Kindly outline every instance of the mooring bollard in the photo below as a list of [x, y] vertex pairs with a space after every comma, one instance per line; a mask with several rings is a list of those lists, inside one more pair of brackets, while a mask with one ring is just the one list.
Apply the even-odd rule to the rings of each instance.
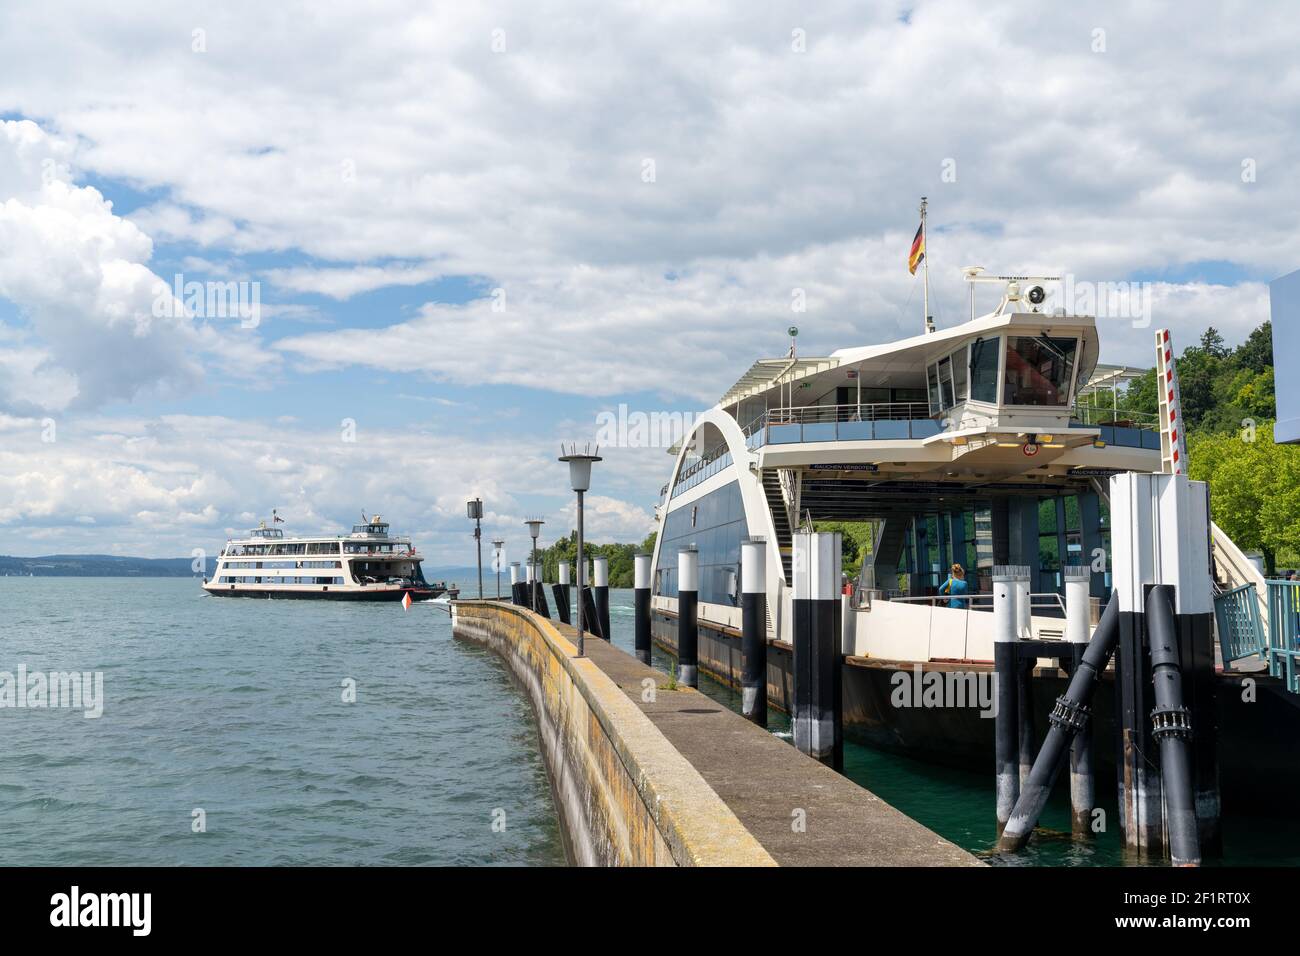
[[612, 632], [610, 622], [609, 593], [609, 566], [608, 557], [598, 556], [593, 559], [593, 586], [595, 606], [602, 634], [606, 640], [612, 641]]
[[520, 606], [524, 603], [521, 599], [520, 566], [520, 562], [511, 562], [510, 567], [511, 598], [513, 605]]
[[751, 538], [741, 544], [742, 622], [742, 715], [762, 727], [767, 727], [767, 668], [765, 540]]
[[555, 599], [559, 620], [566, 625], [571, 623], [569, 591], [569, 565], [567, 561], [559, 561], [558, 566], [558, 583], [553, 585], [553, 594]]
[[[1095, 782], [1093, 766], [1093, 755], [1095, 735], [1093, 721], [1089, 720], [1086, 726], [1077, 732], [1071, 744], [1070, 759], [1070, 786], [1072, 833], [1077, 838], [1091, 837], [1091, 816], [1095, 801]], [[1071, 676], [1082, 666], [1090, 635], [1091, 599], [1090, 593], [1091, 571], [1088, 565], [1066, 565], [1063, 570], [1066, 610], [1066, 638], [1072, 645]]]
[[840, 589], [842, 539], [838, 532], [798, 532], [794, 534], [792, 619], [793, 625], [794, 741], [797, 749], [840, 771], [843, 765], [842, 720], [842, 632]]
[[638, 660], [647, 665], [651, 663], [651, 587], [652, 571], [651, 566], [652, 554], [635, 554], [634, 559], [634, 612], [635, 622], [634, 639], [635, 653]]
[[994, 652], [997, 710], [995, 721], [995, 755], [997, 832], [1000, 837], [1010, 818], [1020, 791], [1018, 744], [1019, 661], [1016, 643], [1018, 631], [1017, 578], [1028, 569], [1013, 566], [995, 567], [992, 581], [994, 616]]
[[546, 618], [550, 619], [550, 611], [543, 581], [543, 565], [539, 563], [535, 566], [533, 587], [535, 597], [534, 610]]
[[698, 590], [699, 584], [698, 553], [694, 546], [687, 546], [678, 551], [678, 682], [694, 688], [698, 686]]
[[524, 606], [531, 610], [536, 610], [536, 566], [531, 560], [525, 565], [524, 590]]

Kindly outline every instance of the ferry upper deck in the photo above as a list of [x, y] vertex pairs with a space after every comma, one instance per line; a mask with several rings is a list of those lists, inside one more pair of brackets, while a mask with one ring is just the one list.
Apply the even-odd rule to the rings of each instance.
[[676, 553], [687, 544], [699, 549], [701, 612], [725, 623], [736, 606], [740, 541], [758, 536], [768, 541], [768, 595], [778, 609], [789, 585], [792, 529], [832, 521], [873, 522], [874, 535], [860, 583], [883, 593], [919, 597], [933, 594], [952, 562], [968, 568], [973, 593], [987, 593], [994, 565], [1028, 565], [1034, 594], [1063, 591], [1063, 565], [1084, 563], [1093, 567], [1091, 590], [1098, 598], [1110, 588], [1106, 477], [1122, 471], [1160, 471], [1163, 451], [1156, 416], [1125, 410], [1121, 385], [1142, 371], [1098, 364], [1099, 344], [1095, 318], [1039, 311], [1042, 293], [1025, 298], [1014, 281], [996, 311], [956, 326], [887, 344], [846, 348], [818, 357], [789, 356], [755, 362], [676, 446], [671, 478], [661, 491], [654, 585], [657, 605], [668, 606], [676, 593]]

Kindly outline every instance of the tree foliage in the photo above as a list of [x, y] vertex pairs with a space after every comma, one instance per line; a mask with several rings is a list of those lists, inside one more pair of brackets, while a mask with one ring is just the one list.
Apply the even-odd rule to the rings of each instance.
[[[1210, 326], [1197, 344], [1188, 346], [1177, 360], [1183, 415], [1190, 435], [1201, 430], [1219, 433], [1236, 432], [1245, 426], [1245, 421], [1273, 420], [1276, 416], [1272, 354], [1271, 323], [1265, 322], [1253, 331], [1242, 345], [1234, 349], [1227, 347], [1220, 333]], [[1155, 369], [1151, 368], [1144, 375], [1130, 383], [1121, 404], [1131, 410], [1153, 414], [1157, 413], [1159, 400]]]
[[[612, 588], [630, 588], [634, 586], [634, 558], [637, 553], [653, 553], [656, 536], [652, 531], [640, 545], [628, 544], [595, 544], [584, 541], [584, 558], [589, 561], [596, 556], [606, 557], [609, 562], [609, 583]], [[539, 557], [543, 566], [543, 579], [552, 582], [558, 580], [558, 566], [560, 561], [569, 561], [573, 581], [577, 582], [577, 575], [573, 570], [576, 559], [577, 533], [575, 529], [566, 537], [560, 539], [550, 546], [539, 551]]]
[[1300, 537], [1300, 447], [1274, 444], [1272, 423], [1266, 422], [1253, 428], [1243, 428], [1239, 432], [1215, 431], [1192, 432], [1188, 450], [1189, 476], [1210, 483], [1212, 518], [1240, 548], [1259, 551], [1264, 555], [1267, 573], [1275, 573], [1279, 556], [1293, 560]]

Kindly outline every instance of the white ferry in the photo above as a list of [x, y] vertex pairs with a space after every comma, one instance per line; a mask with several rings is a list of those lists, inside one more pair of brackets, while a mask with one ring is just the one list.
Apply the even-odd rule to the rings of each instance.
[[[1125, 408], [1124, 383], [1144, 373], [1142, 369], [1100, 364], [1096, 318], [1050, 308], [1051, 277], [983, 276], [972, 266], [968, 281], [999, 283], [1002, 301], [990, 313], [969, 320], [891, 343], [856, 345], [812, 358], [796, 354], [760, 359], [710, 408], [692, 419], [658, 503], [652, 586], [652, 633], [657, 644], [676, 651], [678, 551], [692, 545], [698, 552], [699, 669], [732, 686], [740, 684], [740, 553], [744, 538], [761, 538], [766, 546], [770, 702], [788, 711], [792, 668], [791, 531], [836, 522], [867, 522], [874, 528], [864, 561], [844, 583], [844, 717], [846, 728], [873, 743], [948, 762], [987, 766], [994, 724], [975, 713], [891, 707], [895, 676], [935, 670], [992, 671], [991, 573], [996, 565], [1024, 565], [1031, 570], [1032, 634], [1039, 640], [1064, 638], [1063, 577], [1071, 565], [1088, 574], [1095, 615], [1112, 587], [1108, 476], [1122, 472], [1159, 472], [1172, 448], [1155, 415]], [[1240, 550], [1213, 525], [1214, 572], [1224, 592], [1263, 580]], [[1223, 693], [1224, 721], [1237, 741], [1268, 734], [1258, 707], [1238, 707], [1239, 693]], [[1222, 756], [1225, 775], [1251, 760], [1280, 773], [1285, 762], [1245, 747]], [[939, 593], [953, 564], [963, 566], [969, 591], [959, 602]], [[1055, 678], [1034, 682], [1043, 714], [1064, 686]], [[1265, 688], [1271, 706], [1295, 708], [1293, 696], [1274, 680]], [[1098, 707], [1107, 712], [1111, 695], [1102, 694]]]
[[263, 521], [244, 538], [228, 540], [219, 557], [212, 580], [205, 580], [202, 588], [212, 595], [227, 596], [377, 601], [424, 600], [438, 597], [450, 591], [444, 583], [431, 584], [425, 580], [421, 568], [422, 557], [408, 537], [391, 535], [389, 525], [378, 514], [368, 519], [363, 515], [363, 523], [353, 527], [350, 536], [316, 537], [287, 537], [282, 529], [275, 527], [282, 519], [274, 515], [271, 528]]

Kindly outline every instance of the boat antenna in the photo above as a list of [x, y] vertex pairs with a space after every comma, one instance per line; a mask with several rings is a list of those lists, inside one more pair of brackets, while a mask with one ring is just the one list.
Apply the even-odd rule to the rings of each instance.
[[928, 201], [926, 196], [921, 197], [920, 211], [922, 243], [922, 264], [924, 268], [923, 284], [924, 288], [924, 307], [925, 330], [927, 334], [935, 332], [935, 325], [929, 309], [929, 268], [928, 239], [926, 223]]

